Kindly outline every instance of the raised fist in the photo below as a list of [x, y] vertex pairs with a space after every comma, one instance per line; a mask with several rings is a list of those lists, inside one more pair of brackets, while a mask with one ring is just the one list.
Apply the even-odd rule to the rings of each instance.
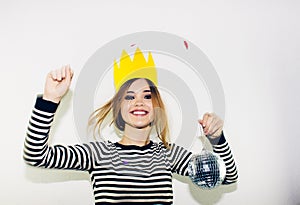
[[44, 88], [43, 99], [57, 103], [59, 103], [62, 98], [67, 92], [70, 86], [73, 75], [73, 71], [71, 70], [70, 65], [65, 65], [67, 66], [64, 66], [59, 69], [53, 70], [49, 72], [46, 78], [45, 86]]

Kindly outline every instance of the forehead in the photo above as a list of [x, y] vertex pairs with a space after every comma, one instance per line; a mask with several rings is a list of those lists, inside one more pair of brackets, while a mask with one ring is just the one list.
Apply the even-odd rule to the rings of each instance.
[[150, 90], [150, 88], [146, 80], [144, 79], [138, 79], [136, 80], [132, 83], [128, 89], [128, 91], [131, 91], [135, 93], [142, 92], [145, 90]]

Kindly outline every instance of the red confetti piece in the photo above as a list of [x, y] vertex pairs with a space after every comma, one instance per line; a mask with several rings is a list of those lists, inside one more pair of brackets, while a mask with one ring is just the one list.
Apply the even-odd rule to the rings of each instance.
[[137, 44], [131, 44], [130, 46], [132, 47], [136, 45]]
[[184, 41], [184, 46], [185, 44], [186, 49], [188, 49], [188, 45], [187, 41]]

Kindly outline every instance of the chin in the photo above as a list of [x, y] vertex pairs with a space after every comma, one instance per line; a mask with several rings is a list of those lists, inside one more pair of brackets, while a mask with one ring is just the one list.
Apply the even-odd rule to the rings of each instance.
[[133, 123], [134, 127], [136, 127], [138, 129], [142, 129], [148, 127], [150, 124], [150, 122], [148, 123], [134, 124]]

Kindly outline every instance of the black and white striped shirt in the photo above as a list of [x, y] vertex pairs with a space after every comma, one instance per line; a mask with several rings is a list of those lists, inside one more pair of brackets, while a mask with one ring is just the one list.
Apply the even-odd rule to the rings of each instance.
[[[47, 168], [70, 169], [88, 171], [93, 189], [96, 204], [172, 204], [173, 197], [172, 184], [172, 173], [188, 176], [187, 166], [192, 154], [183, 148], [174, 144], [168, 149], [161, 143], [151, 142], [144, 146], [126, 145], [110, 142], [93, 142], [82, 144], [65, 146], [63, 145], [56, 145], [52, 146], [48, 145], [48, 136], [55, 112], [57, 108], [57, 104], [44, 100], [40, 97], [38, 97], [29, 122], [24, 147], [24, 161], [30, 165]], [[223, 184], [234, 183], [237, 179], [237, 173], [234, 161], [228, 144], [223, 135], [213, 147], [214, 151], [219, 154], [226, 164], [226, 177]]]

